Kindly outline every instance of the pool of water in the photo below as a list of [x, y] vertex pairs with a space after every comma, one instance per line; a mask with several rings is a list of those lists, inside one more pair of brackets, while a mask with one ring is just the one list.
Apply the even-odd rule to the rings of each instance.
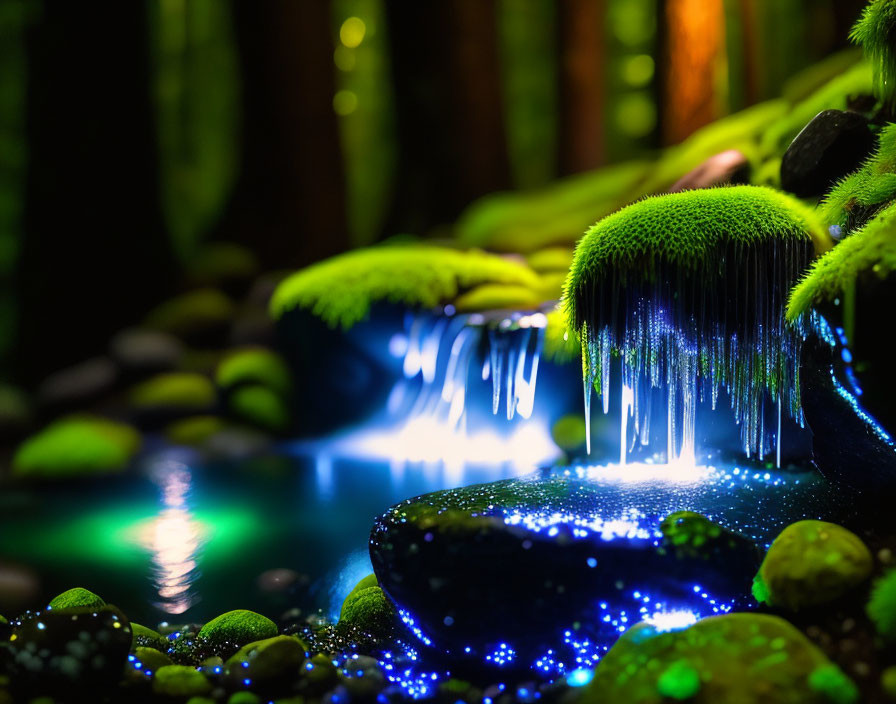
[[312, 443], [282, 448], [274, 454], [238, 462], [199, 465], [181, 453], [164, 453], [143, 461], [137, 471], [126, 476], [31, 489], [9, 488], [0, 493], [0, 561], [38, 574], [42, 600], [72, 586], [85, 586], [123, 609], [135, 621], [201, 622], [232, 608], [253, 608], [274, 616], [294, 606], [337, 613], [343, 597], [358, 580], [371, 571], [367, 548], [369, 532], [375, 518], [394, 502], [422, 493], [522, 474], [533, 467], [508, 463], [457, 466], [341, 456]]

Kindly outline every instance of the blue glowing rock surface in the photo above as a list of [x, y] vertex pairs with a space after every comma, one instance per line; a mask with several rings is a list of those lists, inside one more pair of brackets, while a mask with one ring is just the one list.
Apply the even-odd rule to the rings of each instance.
[[[545, 470], [526, 477], [428, 494], [395, 505], [377, 520], [371, 535], [370, 554], [380, 585], [397, 604], [404, 622], [422, 643], [451, 656], [476, 658], [488, 664], [560, 673], [594, 663], [626, 629], [644, 619], [660, 628], [685, 626], [701, 617], [750, 607], [750, 585], [758, 565], [758, 546], [765, 547], [786, 524], [807, 517], [843, 518], [843, 505], [817, 473], [746, 468], [684, 467], [640, 464], [636, 465]], [[664, 517], [681, 510], [697, 512], [730, 530], [713, 532], [711, 540], [677, 543]]]

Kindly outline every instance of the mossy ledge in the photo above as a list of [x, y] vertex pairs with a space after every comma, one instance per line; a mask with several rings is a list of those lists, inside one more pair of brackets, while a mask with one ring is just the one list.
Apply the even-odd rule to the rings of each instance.
[[500, 283], [537, 289], [539, 285], [538, 275], [524, 264], [476, 250], [463, 251], [445, 247], [394, 245], [353, 251], [313, 265], [290, 276], [278, 286], [271, 300], [270, 310], [275, 319], [294, 308], [307, 309], [331, 327], [347, 329], [366, 317], [372, 304], [383, 301], [415, 307], [430, 308], [451, 300], [464, 291], [482, 283]]

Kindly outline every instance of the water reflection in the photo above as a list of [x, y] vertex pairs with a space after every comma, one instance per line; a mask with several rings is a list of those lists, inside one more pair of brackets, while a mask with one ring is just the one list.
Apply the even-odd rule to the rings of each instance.
[[198, 597], [192, 587], [198, 575], [198, 562], [203, 546], [207, 541], [208, 529], [192, 515], [189, 504], [192, 477], [189, 468], [183, 463], [170, 460], [160, 463], [151, 470], [151, 478], [161, 489], [162, 509], [158, 515], [140, 527], [138, 540], [141, 546], [151, 552], [153, 565], [152, 579], [159, 598], [155, 605], [167, 613], [174, 615], [183, 613], [197, 601]]

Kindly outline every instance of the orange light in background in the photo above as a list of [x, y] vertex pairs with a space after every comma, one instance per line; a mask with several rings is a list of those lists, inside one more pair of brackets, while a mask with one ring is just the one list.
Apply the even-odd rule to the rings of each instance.
[[719, 81], [724, 65], [724, 35], [725, 17], [723, 0], [665, 0], [666, 55], [666, 64], [663, 91], [663, 137], [666, 144], [677, 143], [699, 128], [716, 119], [720, 114]]

